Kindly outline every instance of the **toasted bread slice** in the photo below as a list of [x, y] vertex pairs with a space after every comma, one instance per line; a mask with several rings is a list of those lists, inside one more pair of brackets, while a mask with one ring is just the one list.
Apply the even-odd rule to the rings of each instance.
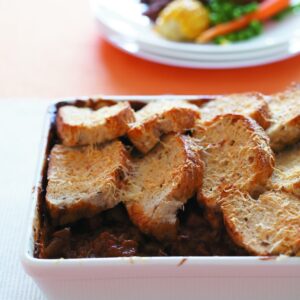
[[288, 145], [291, 145], [299, 141], [300, 141], [300, 85], [294, 85], [284, 92], [274, 95], [269, 103], [270, 108], [272, 117], [272, 124], [267, 132], [270, 138], [271, 146], [274, 151], [279, 151]]
[[119, 190], [122, 186], [123, 178], [127, 173], [130, 166], [126, 150], [122, 143], [118, 141], [100, 146], [94, 146], [76, 147], [72, 148], [61, 145], [55, 145], [51, 152], [48, 173], [48, 182], [46, 198], [46, 203], [51, 216], [55, 224], [63, 224], [70, 223], [84, 217], [89, 217], [109, 208], [113, 207], [120, 202], [119, 195]]
[[198, 200], [206, 206], [210, 212], [219, 211], [218, 201], [222, 198], [223, 191], [227, 191], [234, 188], [254, 194], [262, 189], [272, 174], [274, 162], [272, 151], [269, 146], [269, 142], [264, 130], [252, 119], [239, 115], [229, 114], [218, 116], [204, 127], [195, 129], [193, 136], [199, 139], [199, 143], [204, 148], [203, 153], [205, 165], [202, 188], [198, 191]]
[[276, 157], [275, 162], [275, 168], [272, 176], [268, 184], [270, 189], [281, 189], [294, 194], [300, 196], [300, 144], [290, 149], [280, 153]]
[[300, 199], [292, 194], [281, 191], [269, 191], [263, 194], [256, 200], [252, 198], [249, 194], [244, 194], [238, 191], [234, 191], [222, 200], [221, 207], [228, 233], [237, 244], [243, 247], [251, 253], [257, 255], [278, 255], [280, 254], [300, 256]]
[[175, 236], [177, 222], [176, 213], [197, 190], [201, 184], [202, 180], [203, 163], [201, 159], [201, 149], [190, 136], [171, 134], [164, 137], [161, 142], [150, 152], [144, 157], [136, 160], [133, 167], [133, 173], [129, 177], [127, 186], [124, 191], [123, 200], [126, 206], [131, 220], [139, 227], [142, 232], [153, 235], [158, 239], [170, 239]]
[[159, 141], [161, 135], [173, 132], [182, 132], [193, 127], [196, 121], [200, 116], [198, 107], [185, 101], [178, 101], [174, 100], [170, 101], [164, 100], [166, 101], [155, 101], [148, 104], [146, 106], [136, 113], [136, 123], [134, 123], [128, 132], [128, 136], [137, 149], [143, 153], [146, 153], [152, 149]]
[[237, 114], [252, 118], [260, 125], [265, 129], [269, 127], [271, 118], [266, 96], [259, 93], [244, 93], [240, 94], [235, 94], [224, 96], [220, 96], [204, 105], [200, 110], [201, 114], [201, 121], [204, 122], [210, 121], [218, 115], [231, 114]]
[[113, 140], [123, 135], [128, 131], [130, 123], [135, 121], [134, 112], [128, 102], [121, 102], [115, 105], [104, 107], [94, 111], [89, 108], [80, 108], [73, 106], [64, 106], [59, 109], [57, 115], [57, 130], [62, 142], [66, 146], [74, 146], [101, 143]]

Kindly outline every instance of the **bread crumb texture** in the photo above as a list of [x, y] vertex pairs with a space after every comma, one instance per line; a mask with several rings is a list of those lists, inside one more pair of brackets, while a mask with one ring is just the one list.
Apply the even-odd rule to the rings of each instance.
[[281, 189], [294, 194], [300, 197], [300, 143], [291, 148], [280, 153], [276, 155], [276, 162], [274, 171], [272, 176], [268, 184], [269, 189]]
[[193, 196], [202, 182], [203, 163], [201, 157], [201, 148], [195, 143], [194, 139], [188, 136], [172, 134], [163, 137], [161, 142], [143, 158], [136, 159], [126, 187], [124, 190], [123, 200], [125, 203], [131, 220], [139, 227], [142, 232], [152, 234], [159, 239], [166, 239], [174, 237], [176, 233], [177, 217], [177, 213], [178, 209], [182, 209], [187, 200]]
[[199, 191], [198, 196], [198, 200], [209, 208], [219, 210], [218, 201], [222, 198], [222, 194], [232, 189], [236, 189], [247, 192], [254, 195], [260, 191], [264, 186], [273, 172], [274, 160], [273, 153], [269, 146], [269, 140], [264, 131], [256, 122], [249, 118], [239, 115], [230, 114], [218, 116], [204, 127], [198, 127], [192, 135], [198, 139], [200, 145], [203, 147], [205, 167], [202, 187]]
[[230, 193], [222, 201], [221, 207], [224, 217], [224, 221], [228, 232], [234, 241], [251, 253], [255, 255], [279, 255], [279, 254], [300, 256], [300, 199], [292, 194], [281, 191], [268, 191], [260, 195], [257, 200], [253, 199], [250, 195], [237, 191]]
[[269, 103], [272, 119], [272, 124], [267, 131], [271, 142], [271, 146], [274, 151], [280, 151], [285, 147], [293, 144], [300, 141], [300, 84], [294, 84], [288, 89], [282, 93], [280, 93], [273, 95]]
[[198, 107], [185, 101], [171, 100], [167, 100], [163, 101], [154, 101], [148, 104], [136, 113], [136, 122], [133, 124], [128, 132], [128, 136], [137, 149], [143, 153], [147, 153], [149, 151], [159, 142], [160, 138], [163, 134], [174, 133], [181, 133], [194, 127], [196, 120], [200, 118], [200, 113]]
[[55, 145], [51, 152], [48, 173], [48, 182], [46, 198], [46, 203], [52, 217], [57, 223], [62, 224], [73, 222], [83, 217], [90, 217], [103, 210], [113, 207], [120, 202], [119, 195], [119, 190], [122, 186], [122, 179], [128, 171], [130, 164], [127, 152], [122, 143], [118, 141], [100, 146], [88, 146], [72, 148], [61, 145]]
[[253, 119], [261, 126], [265, 129], [270, 126], [270, 117], [271, 119], [268, 103], [267, 104], [268, 97], [265, 96], [259, 93], [243, 93], [239, 94], [234, 94], [222, 96], [216, 98], [206, 104], [200, 109], [201, 115], [201, 121], [204, 123], [213, 120], [217, 115], [234, 114], [242, 115]]
[[56, 117], [58, 134], [65, 146], [73, 146], [95, 144], [110, 141], [127, 133], [129, 128], [129, 124], [135, 121], [135, 117], [134, 112], [128, 102], [119, 102], [119, 103], [111, 106], [103, 107], [95, 111], [89, 108], [80, 108], [70, 105], [61, 107], [58, 111], [57, 118]]

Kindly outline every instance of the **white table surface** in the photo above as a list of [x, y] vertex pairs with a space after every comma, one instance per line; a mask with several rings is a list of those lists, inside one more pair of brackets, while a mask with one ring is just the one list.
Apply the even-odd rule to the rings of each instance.
[[23, 248], [23, 236], [28, 225], [27, 218], [30, 201], [30, 196], [34, 178], [44, 117], [48, 105], [48, 101], [39, 100], [0, 100], [0, 211], [0, 300], [17, 300], [21, 299], [35, 300], [45, 299], [40, 291], [28, 275], [25, 274], [20, 261], [20, 255]]

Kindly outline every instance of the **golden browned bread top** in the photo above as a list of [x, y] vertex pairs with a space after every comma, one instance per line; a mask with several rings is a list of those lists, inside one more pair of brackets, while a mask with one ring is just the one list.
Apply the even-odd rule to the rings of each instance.
[[73, 106], [64, 106], [59, 109], [57, 115], [57, 130], [63, 144], [67, 146], [72, 146], [92, 144], [107, 142], [123, 135], [128, 131], [130, 122], [135, 121], [134, 112], [128, 102], [120, 102], [112, 106], [103, 107], [95, 111], [89, 108], [80, 108]]
[[243, 93], [239, 94], [234, 94], [222, 96], [216, 98], [206, 104], [200, 109], [201, 115], [201, 121], [204, 122], [210, 121], [218, 115], [231, 114], [237, 114], [252, 118], [260, 125], [265, 129], [269, 127], [270, 123], [270, 113], [267, 101], [267, 97], [259, 93]]
[[46, 198], [46, 203], [52, 217], [56, 223], [62, 224], [72, 222], [84, 217], [89, 217], [105, 209], [111, 208], [121, 201], [118, 196], [121, 187], [123, 178], [128, 171], [129, 163], [126, 150], [122, 143], [118, 141], [100, 146], [89, 146], [72, 148], [61, 145], [55, 145], [51, 152], [48, 173], [48, 182]]
[[300, 85], [295, 84], [282, 93], [280, 93], [273, 95], [269, 103], [270, 110], [272, 119], [272, 124], [267, 131], [271, 142], [271, 146], [274, 151], [278, 151], [284, 148], [285, 146], [293, 144], [300, 141]]
[[274, 171], [272, 176], [268, 183], [268, 187], [272, 189], [282, 189], [288, 192], [294, 193], [296, 195], [300, 196], [300, 146], [299, 144], [287, 150], [276, 155], [276, 162]]
[[131, 220], [139, 227], [141, 231], [153, 235], [159, 239], [171, 238], [175, 236], [177, 220], [176, 213], [196, 191], [201, 184], [202, 180], [203, 163], [201, 159], [201, 149], [190, 136], [171, 134], [164, 137], [158, 145], [144, 157], [135, 160], [131, 174], [128, 179], [128, 183], [124, 191], [123, 200], [125, 203]]
[[149, 151], [159, 142], [161, 135], [173, 132], [183, 132], [188, 129], [191, 129], [195, 124], [195, 122], [200, 116], [198, 107], [185, 101], [173, 100], [167, 100], [163, 101], [152, 101], [136, 113], [136, 122], [133, 124], [128, 132], [128, 136], [137, 149], [146, 154]]
[[[235, 243], [256, 255], [275, 255], [279, 254], [300, 255], [299, 203], [300, 189], [300, 144], [276, 155], [276, 165], [274, 169], [274, 156], [270, 146], [270, 138], [273, 149], [277, 151], [300, 140], [300, 87], [295, 85], [290, 89], [269, 99], [258, 93], [237, 94], [219, 97], [200, 108], [185, 101], [153, 101], [137, 112], [133, 112], [129, 103], [125, 102], [96, 110], [66, 106], [60, 108], [57, 115], [57, 125], [58, 133], [64, 145], [54, 145], [50, 155], [46, 204], [54, 225], [64, 225], [85, 217], [90, 217], [123, 202], [127, 209], [131, 221], [144, 233], [152, 235], [160, 240], [176, 237], [177, 222], [177, 213], [196, 192], [199, 202], [205, 206], [206, 215], [211, 221], [212, 225], [223, 226], [222, 215], [228, 231]], [[114, 139], [127, 134], [133, 145], [141, 152], [132, 151], [134, 157], [130, 157], [124, 145]], [[270, 115], [269, 106], [272, 113], [272, 126], [264, 131], [270, 124]]]
[[292, 194], [281, 191], [269, 191], [263, 194], [256, 200], [249, 195], [238, 191], [234, 191], [228, 195], [222, 201], [221, 207], [224, 217], [225, 224], [230, 235], [237, 244], [243, 247], [251, 253], [257, 255], [278, 255], [280, 254], [300, 256], [300, 199]]
[[222, 197], [223, 191], [227, 191], [234, 188], [254, 194], [263, 188], [273, 171], [274, 160], [272, 152], [269, 146], [269, 141], [264, 131], [256, 122], [249, 118], [239, 115], [229, 114], [218, 116], [210, 122], [206, 124], [205, 128], [199, 127], [194, 131], [193, 136], [199, 140], [199, 144], [203, 147], [205, 167], [202, 189], [199, 188], [198, 199], [208, 207], [212, 209], [218, 209], [218, 202]]

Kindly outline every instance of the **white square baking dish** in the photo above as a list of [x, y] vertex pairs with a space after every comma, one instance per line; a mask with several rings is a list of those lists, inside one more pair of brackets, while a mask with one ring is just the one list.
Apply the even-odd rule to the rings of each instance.
[[[57, 103], [49, 108], [46, 118], [46, 124], [42, 144], [41, 155], [38, 167], [37, 179], [32, 197], [32, 202], [28, 225], [22, 257], [22, 262], [26, 271], [49, 299], [101, 299], [110, 300], [128, 299], [135, 300], [142, 299], [146, 300], [161, 299], [202, 299], [209, 300], [213, 299], [280, 300], [300, 300], [300, 258], [283, 256], [277, 257], [150, 257], [108, 258], [66, 259], [40, 259], [34, 257], [34, 243], [39, 225], [38, 210], [38, 205], [42, 192], [42, 188], [47, 162], [46, 158], [49, 150], [49, 137], [53, 123]], [[101, 101], [111, 100], [116, 101], [128, 100], [145, 102], [151, 99], [157, 99], [166, 98], [166, 96], [155, 96], [147, 97], [143, 96], [127, 97], [117, 96], [119, 97], [100, 97]], [[181, 98], [198, 101], [209, 98], [205, 96], [175, 96]], [[88, 101], [87, 97], [82, 101]]]

